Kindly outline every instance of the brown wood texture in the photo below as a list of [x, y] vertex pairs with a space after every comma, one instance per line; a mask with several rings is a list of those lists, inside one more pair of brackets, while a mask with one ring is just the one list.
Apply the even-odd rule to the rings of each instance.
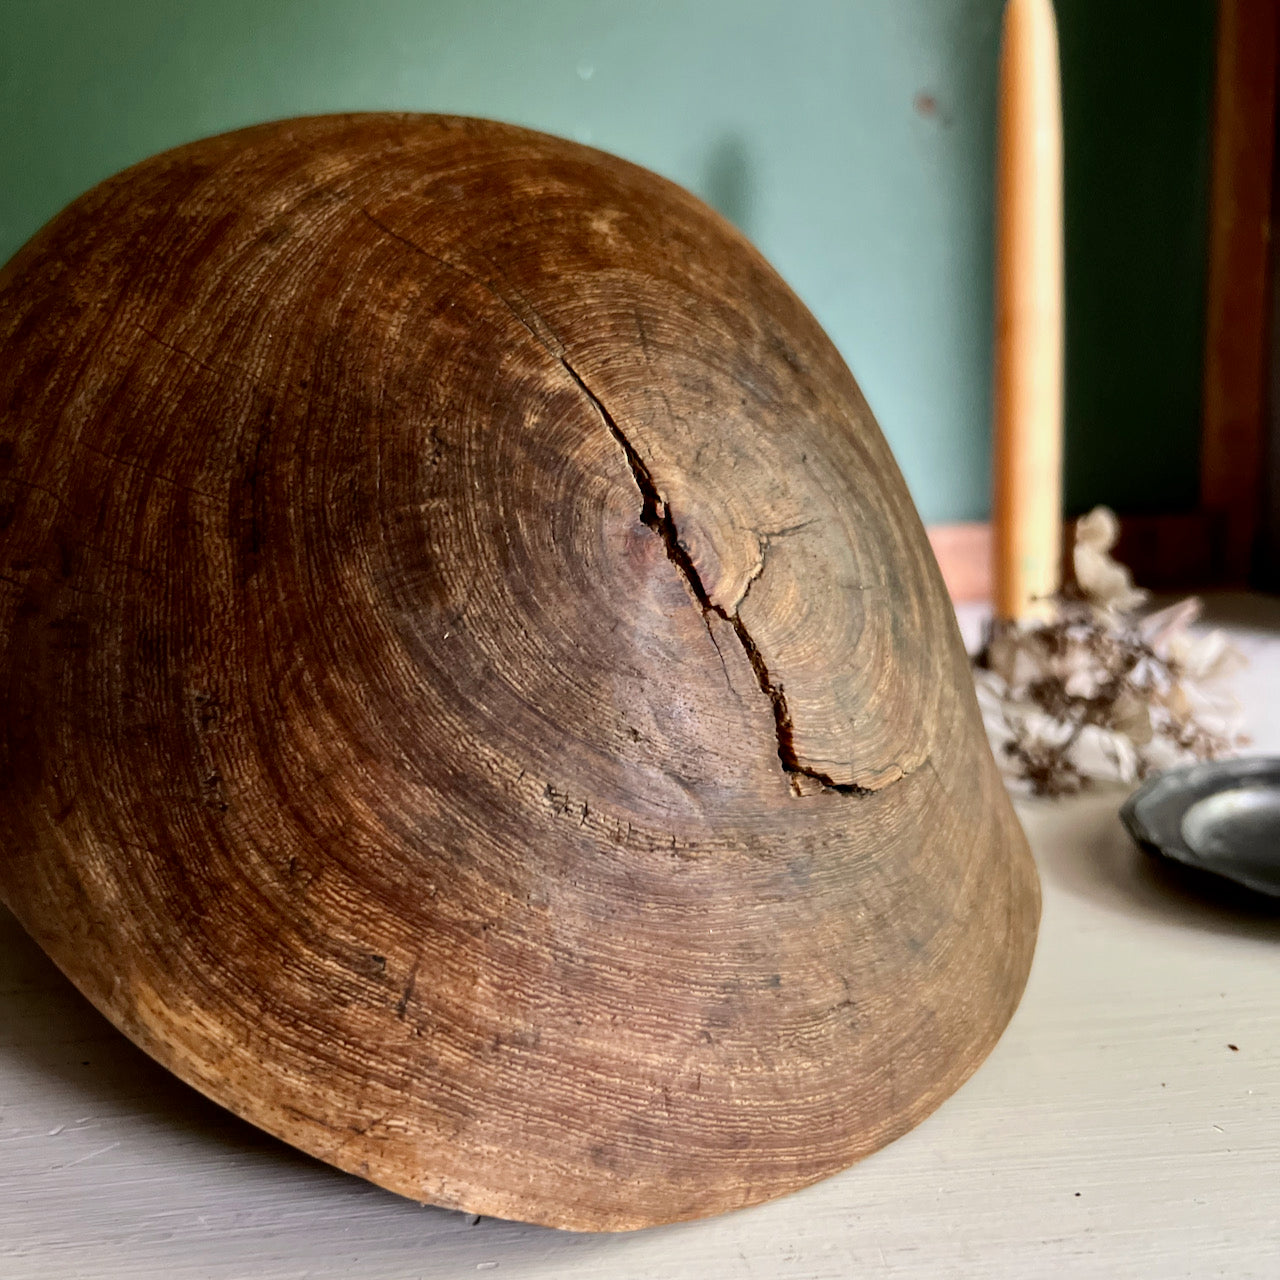
[[305, 1151], [407, 1196], [469, 1211], [579, 1229], [620, 1229], [713, 1213], [780, 1195], [850, 1164], [919, 1122], [974, 1070], [1006, 1024], [1025, 984], [1039, 914], [1036, 873], [986, 744], [959, 635], [936, 564], [895, 463], [847, 369], [814, 320], [740, 234], [688, 194], [645, 171], [583, 147], [494, 123], [407, 114], [286, 121], [208, 140], [153, 158], [86, 194], [42, 231], [0, 274], [0, 890], [24, 925], [97, 1006], [144, 1049], [212, 1098]]
[[1226, 528], [1224, 579], [1243, 583], [1248, 576], [1260, 510], [1266, 404], [1268, 321], [1267, 281], [1271, 230], [1278, 29], [1277, 0], [1220, 0], [1219, 9], [1204, 375], [1201, 506], [1221, 516]]

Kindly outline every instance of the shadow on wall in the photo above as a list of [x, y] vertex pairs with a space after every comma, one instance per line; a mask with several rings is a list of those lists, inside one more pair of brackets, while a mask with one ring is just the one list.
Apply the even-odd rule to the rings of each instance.
[[748, 151], [740, 135], [727, 132], [712, 144], [705, 159], [699, 193], [703, 199], [745, 234], [751, 236], [755, 197]]

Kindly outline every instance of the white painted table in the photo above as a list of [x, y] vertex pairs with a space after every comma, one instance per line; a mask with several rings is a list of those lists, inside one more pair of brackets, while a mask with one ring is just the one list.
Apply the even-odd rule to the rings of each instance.
[[[620, 1236], [575, 1236], [420, 1207], [310, 1161], [238, 1122], [172, 1079], [114, 1032], [78, 995], [0, 908], [0, 1276], [5, 1280], [75, 1280], [79, 1277], [181, 1280], [400, 1280], [491, 1275], [497, 1280], [598, 1277], [614, 1280], [816, 1280], [820, 1277], [1107, 1277], [1280, 1277], [1280, 917], [1244, 916], [1199, 901], [1169, 885], [1132, 849], [1114, 817], [1123, 795], [1115, 791], [1065, 803], [1021, 805], [1044, 883], [1044, 917], [1036, 960], [1024, 1001], [1002, 1042], [970, 1083], [919, 1128], [852, 1170], [779, 1202], [709, 1221]], [[1280, 751], [1280, 605], [1226, 599], [1217, 605], [1256, 627], [1236, 632], [1253, 665], [1239, 680], [1258, 750]]]

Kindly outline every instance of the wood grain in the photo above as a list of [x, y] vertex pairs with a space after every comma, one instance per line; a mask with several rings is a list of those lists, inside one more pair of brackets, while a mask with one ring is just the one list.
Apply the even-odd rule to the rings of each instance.
[[812, 318], [744, 239], [683, 190], [601, 153], [510, 127], [453, 118], [369, 115], [287, 121], [204, 141], [152, 159], [91, 191], [46, 227], [0, 274], [0, 777], [0, 891], [19, 920], [100, 1010], [162, 1064], [241, 1116], [325, 1161], [421, 1201], [555, 1226], [614, 1230], [713, 1213], [781, 1194], [844, 1167], [918, 1123], [970, 1074], [1003, 1029], [1024, 986], [1039, 912], [1036, 874], [987, 748], [947, 593], [900, 475], [846, 367]]
[[[1044, 916], [1026, 994], [1006, 1033], [972, 1080], [922, 1125], [859, 1165], [794, 1195], [740, 1213], [618, 1237], [565, 1233], [421, 1207], [323, 1167], [237, 1122], [150, 1063], [80, 1000], [5, 911], [0, 909], [0, 1269], [6, 1280], [427, 1280], [836, 1280], [863, 1275], [882, 1280], [1203, 1280], [1211, 1275], [1270, 1280], [1280, 1245], [1280, 1007], [1274, 997], [1280, 917], [1253, 918], [1175, 890], [1130, 843], [1114, 815], [1123, 793], [1107, 789], [1065, 801], [1020, 803], [1044, 884]], [[1210, 601], [1215, 624], [1235, 619], [1230, 638], [1251, 660], [1235, 681], [1258, 752], [1280, 752], [1280, 600]], [[962, 626], [976, 643], [982, 611], [961, 609]]]

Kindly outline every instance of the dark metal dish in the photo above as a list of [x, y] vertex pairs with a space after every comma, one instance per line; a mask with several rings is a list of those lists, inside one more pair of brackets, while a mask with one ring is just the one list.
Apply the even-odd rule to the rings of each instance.
[[1161, 773], [1140, 787], [1121, 808], [1121, 819], [1140, 847], [1180, 864], [1233, 882], [1255, 893], [1280, 901], [1280, 757], [1229, 759], [1202, 763]]

